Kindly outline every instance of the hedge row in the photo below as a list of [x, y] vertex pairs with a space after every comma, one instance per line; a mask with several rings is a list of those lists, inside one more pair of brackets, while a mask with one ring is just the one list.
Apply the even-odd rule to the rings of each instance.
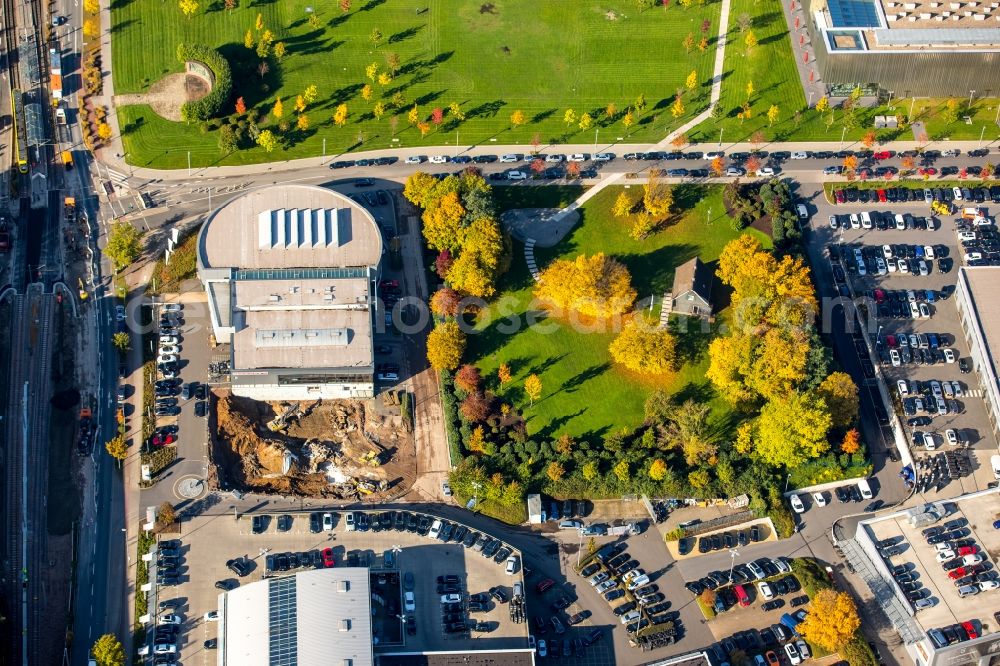
[[452, 383], [451, 373], [442, 369], [439, 373], [440, 387], [446, 432], [449, 445], [451, 466], [457, 465], [463, 460], [461, 439], [456, 425], [459, 420], [456, 400]]
[[232, 75], [228, 61], [216, 50], [205, 45], [181, 43], [177, 48], [177, 57], [182, 62], [194, 60], [203, 63], [213, 72], [215, 79], [211, 92], [200, 100], [187, 102], [182, 106], [181, 113], [183, 119], [188, 122], [206, 120], [216, 115], [228, 101], [232, 90]]

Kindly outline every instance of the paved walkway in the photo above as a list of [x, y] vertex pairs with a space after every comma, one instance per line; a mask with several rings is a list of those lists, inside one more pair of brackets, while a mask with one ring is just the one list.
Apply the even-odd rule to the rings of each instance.
[[806, 25], [808, 18], [803, 7], [803, 0], [781, 0], [783, 15], [788, 27], [792, 50], [800, 80], [806, 99], [807, 106], [812, 108], [816, 102], [826, 94], [825, 87], [815, 61], [815, 54]]
[[106, 121], [112, 129], [112, 137], [104, 148], [96, 151], [96, 158], [107, 167], [112, 168], [124, 173], [128, 170], [125, 160], [126, 154], [121, 139], [121, 130], [117, 110], [114, 103], [114, 86], [112, 72], [112, 49], [111, 45], [112, 35], [111, 0], [99, 0], [100, 44], [102, 79], [102, 95], [89, 98], [92, 104], [106, 106], [109, 111]]

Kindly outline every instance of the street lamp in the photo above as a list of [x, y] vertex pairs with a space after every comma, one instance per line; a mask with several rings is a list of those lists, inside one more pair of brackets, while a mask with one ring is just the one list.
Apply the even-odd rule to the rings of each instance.
[[889, 93], [889, 95], [887, 105], [890, 109], [891, 111], [891, 105], [892, 97], [894, 93], [895, 92], [891, 90], [887, 92]]
[[840, 143], [840, 149], [844, 148], [843, 147], [844, 137], [846, 133], [846, 126], [845, 124], [842, 131], [842, 135]]
[[786, 476], [786, 481], [783, 492], [787, 492], [788, 484], [791, 475], [790, 471]]
[[729, 552], [731, 556], [731, 566], [729, 574], [729, 580], [732, 584], [732, 574], [735, 563], [735, 559], [740, 555], [736, 549], [730, 549]]
[[974, 90], [970, 90], [970, 95], [968, 107], [971, 109], [973, 98], [974, 95], [976, 91]]

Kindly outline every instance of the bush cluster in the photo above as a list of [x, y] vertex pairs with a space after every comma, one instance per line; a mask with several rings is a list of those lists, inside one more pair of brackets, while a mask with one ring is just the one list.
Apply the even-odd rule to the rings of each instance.
[[203, 63], [212, 71], [215, 78], [212, 91], [202, 99], [195, 101], [187, 102], [182, 106], [181, 113], [183, 119], [188, 122], [206, 120], [216, 115], [228, 101], [232, 90], [232, 75], [228, 61], [216, 50], [205, 45], [181, 43], [177, 48], [177, 57], [181, 62], [196, 61]]

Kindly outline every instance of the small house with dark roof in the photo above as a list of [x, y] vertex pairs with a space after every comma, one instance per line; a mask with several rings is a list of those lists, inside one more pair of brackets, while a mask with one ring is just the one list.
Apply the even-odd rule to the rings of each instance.
[[708, 318], [712, 316], [711, 291], [713, 276], [712, 270], [697, 257], [696, 257], [676, 268], [672, 291], [672, 312], [683, 315]]

